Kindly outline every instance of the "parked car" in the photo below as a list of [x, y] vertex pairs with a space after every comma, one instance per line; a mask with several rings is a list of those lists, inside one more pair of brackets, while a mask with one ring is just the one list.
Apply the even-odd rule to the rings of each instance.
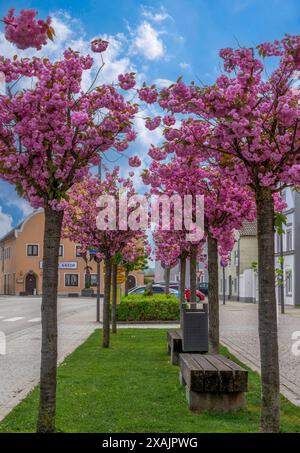
[[[153, 290], [153, 294], [161, 294], [166, 292], [166, 290], [165, 286], [156, 284], [153, 284], [152, 287]], [[128, 292], [128, 294], [143, 294], [146, 288], [145, 284], [144, 286], [135, 287]], [[174, 294], [174, 295], [178, 296], [178, 291], [172, 288], [170, 288], [170, 294]]]
[[[179, 289], [179, 284], [176, 282], [170, 282], [169, 287], [178, 291]], [[164, 282], [154, 282], [154, 285], [157, 285], [166, 286], [166, 282], [162, 281]]]
[[[205, 296], [201, 291], [197, 290], [196, 291], [196, 296], [198, 300], [199, 298], [199, 301], [203, 301], [205, 300]], [[186, 289], [185, 292], [185, 298], [187, 302], [190, 302], [190, 289]]]
[[198, 284], [198, 290], [200, 291], [207, 296], [208, 294], [208, 283], [206, 282], [202, 282]]

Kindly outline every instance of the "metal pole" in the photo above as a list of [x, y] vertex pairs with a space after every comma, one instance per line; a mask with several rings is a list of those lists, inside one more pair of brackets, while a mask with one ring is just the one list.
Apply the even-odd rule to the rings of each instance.
[[[97, 288], [96, 307], [96, 321], [99, 322], [100, 322], [100, 262], [101, 261], [97, 260]], [[101, 182], [102, 172], [102, 159], [100, 153], [99, 155], [98, 172], [99, 179]]]
[[225, 266], [222, 266], [223, 276], [223, 304], [224, 306], [226, 302], [225, 301], [226, 298], [225, 293]]

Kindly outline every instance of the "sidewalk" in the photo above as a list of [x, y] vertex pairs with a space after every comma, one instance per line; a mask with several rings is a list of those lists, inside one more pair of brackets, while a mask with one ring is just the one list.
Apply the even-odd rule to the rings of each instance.
[[[260, 359], [258, 329], [258, 305], [235, 302], [226, 302], [226, 305], [220, 305], [220, 326], [221, 342], [240, 360], [254, 370], [260, 372]], [[292, 333], [296, 331], [300, 331], [300, 310], [287, 308], [285, 315], [279, 314], [278, 337], [280, 365], [281, 393], [295, 405], [300, 406], [300, 355], [296, 356], [292, 353]]]

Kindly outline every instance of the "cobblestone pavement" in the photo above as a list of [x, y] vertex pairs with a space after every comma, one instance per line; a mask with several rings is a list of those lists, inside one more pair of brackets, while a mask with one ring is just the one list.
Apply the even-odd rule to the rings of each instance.
[[[220, 305], [220, 319], [221, 341], [232, 353], [244, 363], [256, 371], [260, 371], [260, 360], [258, 330], [258, 306], [254, 304], [249, 304], [234, 302], [226, 302], [226, 306]], [[280, 361], [281, 391], [286, 397], [296, 405], [300, 407], [300, 355], [293, 354], [292, 350], [292, 346], [295, 341], [292, 337], [293, 332], [300, 331], [300, 309], [296, 309], [286, 308], [286, 315], [279, 314], [278, 332]]]
[[[41, 338], [40, 313], [40, 298], [0, 298], [0, 330], [6, 334], [6, 355], [0, 355], [0, 421], [17, 404], [27, 395], [38, 382], [39, 377]], [[60, 362], [89, 336], [93, 332], [97, 325], [95, 321], [95, 299], [67, 298], [61, 298], [58, 303], [59, 309], [59, 335], [58, 356]], [[8, 311], [8, 303], [12, 304], [11, 310]]]

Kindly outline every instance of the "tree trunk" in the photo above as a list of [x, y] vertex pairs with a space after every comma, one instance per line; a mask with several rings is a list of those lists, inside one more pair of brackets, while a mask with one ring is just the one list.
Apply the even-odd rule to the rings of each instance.
[[125, 269], [125, 296], [128, 296], [129, 287], [128, 282], [129, 284], [128, 280], [129, 276], [129, 270], [127, 269]]
[[102, 348], [109, 348], [110, 326], [110, 304], [111, 282], [111, 257], [105, 259], [105, 273], [104, 290], [103, 313], [103, 333]]
[[114, 263], [112, 266], [112, 333], [117, 333], [116, 311], [117, 307], [117, 264]]
[[219, 354], [219, 301], [218, 278], [218, 251], [217, 242], [208, 231], [208, 276], [209, 280], [208, 287], [208, 297], [209, 319], [209, 349], [210, 353], [215, 354]]
[[197, 246], [192, 244], [190, 248], [190, 301], [191, 307], [195, 306], [196, 302], [196, 290], [197, 270]]
[[40, 388], [39, 411], [37, 423], [37, 432], [42, 433], [55, 432], [56, 396], [57, 354], [57, 299], [59, 249], [63, 215], [63, 211], [54, 211], [49, 207], [45, 207], [45, 221], [43, 251], [43, 272], [41, 313], [42, 333], [40, 380]]
[[170, 267], [166, 267], [165, 270], [165, 276], [166, 290], [166, 294], [169, 294], [170, 292]]
[[259, 188], [256, 193], [257, 215], [258, 257], [259, 306], [259, 331], [261, 366], [262, 390], [261, 425], [261, 431], [266, 432], [278, 432], [280, 427], [280, 401], [278, 344], [277, 331], [277, 316], [275, 290], [274, 236], [274, 205], [271, 190]]
[[186, 257], [185, 255], [181, 255], [180, 260], [180, 326], [182, 329], [182, 306], [185, 302], [185, 290], [186, 270]]

